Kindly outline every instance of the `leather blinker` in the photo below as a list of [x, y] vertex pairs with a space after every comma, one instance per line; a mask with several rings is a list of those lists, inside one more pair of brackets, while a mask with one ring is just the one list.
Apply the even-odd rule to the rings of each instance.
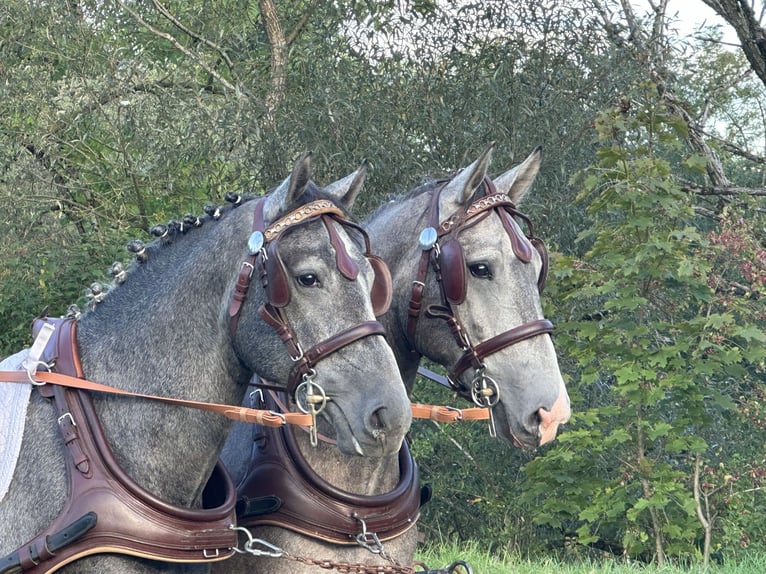
[[445, 296], [450, 304], [462, 304], [465, 300], [467, 288], [464, 257], [463, 250], [459, 242], [456, 238], [451, 238], [442, 245], [439, 257], [441, 268], [441, 278]]
[[392, 280], [389, 268], [382, 259], [374, 255], [368, 253], [367, 258], [374, 272], [374, 279], [371, 291], [371, 299], [375, 316], [378, 317], [386, 313], [389, 308], [392, 301]]
[[267, 257], [263, 263], [265, 272], [263, 278], [266, 294], [269, 302], [276, 308], [282, 308], [288, 305], [290, 298], [290, 294], [287, 275], [284, 265], [279, 255], [278, 248], [278, 242], [274, 241], [269, 244], [266, 249]]

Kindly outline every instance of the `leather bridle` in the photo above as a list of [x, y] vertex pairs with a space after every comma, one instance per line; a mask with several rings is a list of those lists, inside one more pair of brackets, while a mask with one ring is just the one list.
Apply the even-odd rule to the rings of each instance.
[[[492, 408], [500, 401], [500, 389], [495, 380], [486, 373], [485, 358], [507, 347], [533, 337], [551, 333], [554, 325], [547, 319], [537, 319], [515, 327], [477, 344], [471, 341], [461, 321], [458, 306], [466, 301], [466, 265], [460, 236], [463, 231], [480, 223], [494, 213], [499, 217], [510, 240], [515, 256], [524, 263], [532, 262], [532, 246], [538, 251], [542, 260], [542, 266], [537, 283], [539, 293], [544, 289], [548, 267], [548, 253], [542, 240], [534, 236], [532, 225], [528, 217], [519, 211], [505, 193], [498, 193], [490, 177], [484, 176], [484, 194], [467, 207], [439, 223], [439, 197], [449, 180], [432, 192], [427, 215], [428, 226], [421, 232], [419, 240], [421, 254], [409, 304], [406, 335], [412, 353], [419, 357], [415, 342], [416, 331], [422, 308], [428, 270], [433, 269], [440, 287], [442, 305], [429, 305], [425, 310], [427, 317], [445, 320], [463, 354], [449, 371], [447, 379], [451, 389], [478, 406]], [[466, 385], [459, 379], [470, 367], [476, 371], [470, 385]], [[529, 229], [523, 237], [514, 223], [513, 218], [521, 220]], [[490, 433], [495, 436], [494, 420], [490, 417]]]
[[[375, 272], [371, 295], [375, 316], [383, 314], [389, 307], [392, 295], [390, 272], [383, 260], [372, 254], [368, 235], [360, 226], [345, 219], [342, 211], [329, 200], [317, 200], [302, 206], [267, 227], [264, 221], [265, 198], [256, 203], [253, 219], [253, 231], [248, 241], [248, 254], [242, 264], [229, 308], [230, 332], [233, 338], [237, 330], [242, 305], [246, 299], [253, 273], [257, 270], [268, 301], [258, 309], [259, 316], [274, 329], [286, 347], [293, 362], [286, 389], [287, 393], [294, 398], [299, 409], [315, 418], [329, 400], [321, 386], [315, 380], [317, 363], [336, 351], [370, 335], [385, 336], [385, 328], [376, 320], [366, 321], [343, 330], [304, 351], [288, 321], [284, 311], [290, 300], [289, 280], [278, 250], [280, 239], [297, 227], [318, 220], [323, 223], [335, 251], [338, 270], [348, 280], [356, 280], [360, 267], [349, 255], [333, 223], [337, 222], [343, 226], [361, 233], [365, 243], [365, 256]], [[311, 424], [311, 443], [316, 445], [316, 424]], [[275, 388], [265, 383], [258, 383], [262, 387]]]

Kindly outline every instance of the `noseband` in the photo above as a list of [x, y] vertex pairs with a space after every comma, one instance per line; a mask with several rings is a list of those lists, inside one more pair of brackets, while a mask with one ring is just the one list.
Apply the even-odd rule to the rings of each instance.
[[[429, 226], [420, 233], [419, 244], [422, 252], [408, 308], [407, 337], [412, 352], [419, 355], [415, 348], [415, 334], [421, 311], [427, 273], [430, 265], [440, 285], [442, 305], [428, 305], [425, 312], [428, 317], [446, 321], [463, 354], [447, 374], [450, 387], [460, 395], [480, 407], [494, 407], [500, 401], [500, 391], [496, 381], [487, 374], [483, 359], [511, 345], [536, 336], [551, 333], [554, 325], [547, 319], [538, 319], [515, 327], [478, 344], [472, 343], [460, 319], [457, 306], [465, 302], [467, 288], [466, 263], [459, 237], [463, 231], [480, 223], [494, 213], [499, 217], [510, 240], [515, 256], [524, 263], [531, 263], [533, 254], [532, 247], [537, 250], [542, 260], [542, 267], [537, 281], [538, 293], [544, 289], [548, 267], [548, 255], [544, 243], [534, 235], [532, 224], [528, 217], [519, 211], [506, 195], [497, 191], [491, 179], [485, 175], [484, 182], [485, 188], [484, 195], [440, 224], [438, 209], [440, 195], [448, 181], [432, 193], [428, 215]], [[470, 368], [476, 371], [469, 387], [460, 381], [460, 376]], [[529, 233], [522, 236], [513, 218], [517, 218], [526, 224]], [[495, 435], [494, 421], [490, 419], [490, 434]]]
[[[365, 243], [365, 256], [375, 272], [371, 295], [375, 316], [382, 315], [388, 309], [392, 296], [390, 272], [383, 260], [372, 254], [368, 235], [360, 226], [345, 219], [342, 211], [329, 200], [317, 200], [302, 206], [267, 227], [264, 220], [265, 197], [256, 204], [253, 221], [253, 231], [248, 240], [248, 254], [242, 264], [229, 308], [230, 332], [233, 338], [237, 330], [240, 312], [247, 295], [253, 273], [257, 270], [268, 301], [258, 309], [259, 316], [275, 330], [287, 348], [293, 365], [288, 378], [287, 393], [294, 397], [299, 409], [315, 417], [324, 407], [328, 399], [322, 387], [314, 381], [317, 363], [334, 352], [358, 340], [373, 335], [385, 336], [385, 328], [377, 321], [366, 321], [343, 330], [304, 351], [288, 322], [284, 309], [290, 302], [289, 279], [278, 249], [280, 239], [297, 227], [320, 219], [328, 233], [335, 252], [337, 269], [349, 281], [357, 280], [359, 266], [348, 253], [341, 238], [333, 225], [333, 221], [361, 233]], [[312, 423], [312, 444], [316, 444], [316, 425]], [[267, 384], [259, 384], [268, 388], [276, 388]]]

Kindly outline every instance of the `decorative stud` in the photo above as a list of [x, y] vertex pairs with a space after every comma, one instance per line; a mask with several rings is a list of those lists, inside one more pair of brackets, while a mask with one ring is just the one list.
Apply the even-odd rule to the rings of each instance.
[[109, 269], [109, 273], [113, 278], [115, 283], [118, 285], [122, 284], [127, 278], [127, 274], [121, 262], [114, 262]]
[[224, 198], [226, 202], [232, 203], [236, 208], [240, 205], [242, 201], [242, 197], [238, 194], [234, 192], [226, 192]]
[[203, 207], [203, 211], [209, 216], [215, 220], [217, 220], [221, 217], [221, 213], [219, 208], [215, 205], [211, 204], [207, 204]]
[[136, 239], [131, 241], [127, 244], [127, 248], [129, 252], [135, 254], [137, 260], [141, 263], [146, 262], [148, 258], [148, 254], [146, 250], [144, 242]]
[[264, 234], [260, 231], [253, 231], [250, 236], [247, 243], [248, 250], [250, 255], [257, 255], [263, 247], [264, 243]]
[[422, 251], [427, 251], [431, 249], [436, 243], [438, 239], [438, 235], [436, 230], [432, 227], [426, 227], [421, 233], [418, 240], [419, 246]]

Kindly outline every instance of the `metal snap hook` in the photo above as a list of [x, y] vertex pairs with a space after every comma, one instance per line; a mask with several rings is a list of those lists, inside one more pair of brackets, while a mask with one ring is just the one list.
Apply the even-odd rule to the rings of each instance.
[[[278, 558], [282, 556], [284, 552], [281, 548], [262, 539], [254, 538], [252, 534], [247, 528], [231, 525], [228, 527], [234, 531], [244, 533], [247, 538], [243, 550], [235, 546], [233, 549], [236, 553], [243, 554], [251, 554], [255, 556], [264, 556]], [[263, 549], [256, 548], [256, 545], [260, 545]]]
[[367, 531], [366, 522], [361, 516], [354, 512], [352, 517], [361, 523], [362, 530], [355, 537], [356, 543], [374, 554], [381, 554], [383, 551], [383, 545], [376, 533]]

